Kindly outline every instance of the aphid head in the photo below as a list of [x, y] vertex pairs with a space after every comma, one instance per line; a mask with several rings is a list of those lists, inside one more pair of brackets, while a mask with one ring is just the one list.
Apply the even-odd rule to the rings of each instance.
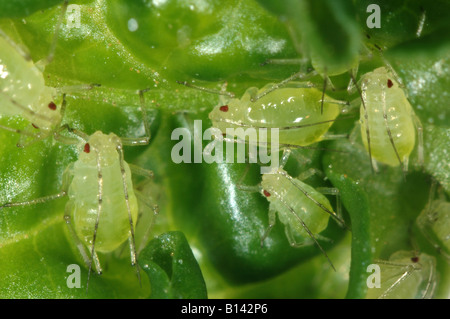
[[92, 166], [96, 166], [99, 159], [101, 166], [106, 166], [111, 165], [115, 163], [119, 160], [119, 156], [117, 151], [117, 147], [120, 143], [120, 139], [116, 135], [112, 133], [108, 135], [105, 134], [100, 131], [97, 131], [89, 137], [89, 139], [81, 144], [81, 149], [79, 157], [79, 160], [83, 161], [86, 164]]
[[56, 127], [60, 125], [61, 119], [61, 113], [56, 102], [54, 98], [55, 94], [54, 88], [45, 87], [39, 99], [36, 103], [32, 105], [32, 109], [36, 114], [32, 116], [31, 122], [41, 129], [45, 131], [49, 131]]
[[367, 81], [376, 81], [380, 84], [379, 85], [383, 86], [388, 89], [395, 88], [393, 87], [398, 87], [398, 84], [393, 74], [385, 67], [380, 67], [371, 72], [370, 72], [363, 76], [363, 78]]
[[232, 99], [232, 100], [225, 104], [221, 104], [216, 106], [209, 114], [209, 118], [211, 121], [214, 127], [223, 128], [217, 123], [222, 123], [234, 117], [236, 113], [233, 111], [237, 109], [236, 108], [235, 103], [236, 99]]

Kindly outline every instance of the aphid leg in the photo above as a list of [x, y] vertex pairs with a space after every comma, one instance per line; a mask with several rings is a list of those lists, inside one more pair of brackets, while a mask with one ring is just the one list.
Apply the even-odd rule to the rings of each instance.
[[95, 249], [95, 245], [97, 234], [100, 216], [102, 211], [103, 201], [103, 177], [101, 167], [101, 162], [100, 155], [97, 149], [94, 148], [95, 153], [96, 151], [97, 169], [98, 193], [97, 214], [94, 227], [92, 242], [90, 255], [91, 255], [89, 262], [87, 283], [86, 288], [86, 293], [88, 290], [90, 276], [92, 269], [92, 263], [94, 259], [94, 263], [98, 259], [96, 253]]
[[319, 175], [323, 176], [324, 175], [323, 172], [322, 172], [317, 169], [313, 168], [310, 168], [300, 173], [297, 177], [298, 179], [302, 181], [306, 180], [311, 177], [315, 175]]
[[279, 166], [280, 168], [284, 168], [284, 167], [287, 163], [290, 156], [292, 152], [290, 148], [286, 148], [288, 149], [283, 150], [283, 152]]
[[[67, 124], [64, 124], [54, 131], [53, 135], [54, 135], [55, 140], [60, 141], [65, 144], [74, 144], [78, 143], [80, 139], [86, 142], [89, 138], [89, 136], [83, 132], [78, 130], [74, 129]], [[76, 135], [76, 138], [64, 136], [61, 133], [66, 130], [70, 133]]]
[[336, 213], [330, 216], [336, 221], [337, 221], [340, 226], [348, 230], [351, 230], [346, 224], [343, 218], [342, 212], [342, 208], [341, 197], [339, 189], [335, 188], [325, 187], [320, 187], [316, 188], [316, 190], [325, 195], [331, 195], [336, 196]]
[[143, 121], [145, 132], [145, 136], [143, 137], [136, 138], [122, 137], [120, 138], [123, 145], [130, 146], [142, 145], [146, 145], [149, 143], [151, 136], [148, 119], [146, 110], [145, 105], [145, 100], [144, 93], [148, 91], [150, 89], [146, 89], [144, 90], [139, 90], [138, 93], [140, 98], [140, 102], [141, 106], [140, 105], [142, 115], [143, 117]]
[[41, 60], [36, 63], [36, 66], [43, 71], [47, 65], [53, 61], [54, 55], [56, 48], [58, 38], [62, 23], [67, 10], [69, 0], [65, 0], [62, 6], [61, 10], [56, 27], [55, 33], [54, 33], [50, 47], [47, 57]]
[[418, 116], [414, 113], [413, 112], [412, 117], [414, 121], [418, 136], [418, 162], [420, 166], [423, 166], [424, 162], [424, 148], [423, 131], [423, 127], [421, 122]]
[[[37, 140], [42, 139], [42, 135], [39, 133], [32, 133], [26, 130], [15, 129], [7, 126], [1, 125], [0, 124], [0, 129], [12, 132], [14, 133], [28, 136], [33, 137]], [[18, 147], [22, 147], [22, 145], [18, 143], [17, 146]]]
[[130, 232], [129, 243], [130, 247], [131, 263], [136, 268], [136, 272], [140, 285], [141, 281], [140, 275], [139, 266], [137, 262], [137, 254], [135, 240], [135, 233], [129, 200], [128, 189], [126, 178], [126, 173], [124, 163], [124, 157], [122, 145], [119, 140], [116, 147], [119, 156], [119, 160], [121, 171], [123, 184], [123, 188], [124, 196], [127, 208], [128, 217], [130, 225]]
[[[391, 291], [395, 290], [397, 286], [407, 279], [407, 278], [413, 274], [413, 272], [417, 270], [414, 266], [410, 264], [411, 265], [406, 265], [406, 269], [400, 277], [385, 291], [378, 298], [378, 299], [382, 299], [386, 297]], [[392, 263], [389, 263], [389, 265], [401, 266], [405, 267], [405, 265]]]
[[[146, 184], [150, 182], [154, 177], [153, 171], [145, 169], [139, 166], [129, 163], [128, 164], [130, 170], [133, 175], [138, 175], [142, 176], [146, 178], [143, 182], [138, 185], [134, 191], [136, 196], [138, 200], [153, 211], [153, 216], [151, 222], [146, 231], [142, 239], [141, 243], [137, 252], [139, 253], [145, 246], [147, 242], [154, 224], [156, 220], [156, 218], [159, 213], [159, 207], [153, 199], [148, 196], [145, 196], [142, 192], [138, 190]], [[136, 227], [140, 222], [141, 218], [139, 217], [137, 218]]]
[[424, 8], [422, 7], [419, 9], [421, 10], [421, 14], [418, 26], [416, 33], [416, 37], [419, 38], [420, 38], [421, 34], [422, 34], [423, 28], [425, 24], [426, 16], [426, 12]]
[[327, 85], [328, 86], [334, 91], [335, 91], [335, 88], [330, 78], [327, 74], [327, 69], [325, 66], [324, 70], [323, 81], [323, 85], [321, 103], [321, 114], [323, 114], [323, 110], [325, 93], [327, 89]]
[[[291, 228], [289, 225], [285, 225], [285, 234], [291, 247], [299, 248], [301, 247], [313, 245], [315, 243], [311, 240], [305, 240], [301, 242], [298, 242], [294, 236]], [[317, 239], [317, 234], [316, 237]]]
[[[66, 211], [66, 212], [64, 216], [65, 222], [68, 228], [72, 238], [74, 241], [77, 248], [81, 255], [83, 260], [87, 266], [88, 267], [89, 267], [91, 260], [89, 256], [89, 252], [87, 252], [85, 247], [81, 242], [75, 231], [71, 221], [70, 212]], [[94, 251], [93, 262], [94, 260], [95, 269], [97, 274], [100, 275], [102, 274], [102, 269], [97, 255]]]
[[133, 173], [131, 174], [136, 174], [150, 179], [154, 177], [154, 175], [153, 171], [145, 169], [139, 166], [135, 165], [131, 163], [128, 163], [130, 170]]
[[381, 85], [381, 101], [382, 103], [383, 115], [386, 131], [388, 135], [390, 142], [398, 160], [400, 165], [404, 164], [403, 167], [403, 175], [405, 180], [405, 178], [408, 167], [408, 156], [403, 157], [403, 162], [402, 164], [402, 159], [400, 157], [392, 135], [392, 133], [389, 125], [387, 113], [386, 98], [386, 87], [383, 85]]
[[364, 82], [362, 83], [362, 87], [360, 88], [356, 83], [356, 79], [352, 78], [353, 81], [361, 98], [361, 104], [363, 107], [364, 115], [363, 113], [366, 131], [366, 135], [367, 143], [368, 147], [369, 159], [371, 166], [371, 167], [373, 174], [376, 170], [374, 162], [374, 160], [372, 157], [371, 142], [370, 138], [369, 119], [365, 101], [367, 100], [366, 95], [366, 86]]
[[276, 223], [276, 211], [271, 207], [273, 206], [269, 205], [269, 211], [268, 215], [269, 225], [268, 227], [262, 236], [260, 240], [260, 246], [263, 247], [263, 244], [265, 240], [268, 236], [273, 227]]
[[283, 169], [287, 163], [289, 159], [289, 158], [293, 157], [299, 164], [300, 165], [305, 165], [311, 162], [311, 160], [305, 156], [295, 151], [290, 148], [284, 148], [283, 152], [279, 165], [279, 169]]
[[347, 92], [350, 94], [355, 91], [355, 84], [357, 83], [354, 83], [353, 79], [356, 79], [356, 76], [358, 72], [359, 65], [354, 68], [353, 68], [349, 71], [350, 77], [350, 79], [347, 88]]

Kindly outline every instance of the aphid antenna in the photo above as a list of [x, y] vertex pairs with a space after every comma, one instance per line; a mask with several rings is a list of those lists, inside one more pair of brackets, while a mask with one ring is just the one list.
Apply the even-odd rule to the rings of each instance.
[[8, 43], [10, 45], [28, 62], [32, 60], [30, 55], [29, 52], [24, 51], [22, 47], [14, 42], [0, 27], [0, 36], [4, 38]]
[[383, 116], [386, 129], [391, 145], [399, 162], [400, 166], [402, 166], [403, 179], [406, 181], [406, 178], [407, 164], [403, 165], [404, 164], [401, 159], [398, 152], [397, 148], [395, 145], [390, 127], [389, 127], [387, 114], [386, 103], [386, 96], [385, 85], [381, 84], [382, 89], [381, 92], [383, 111]]
[[231, 98], [234, 98], [235, 96], [236, 95], [232, 92], [221, 90], [212, 89], [199, 86], [193, 84], [186, 81], [176, 81], [177, 83], [185, 86], [191, 88], [195, 89], [208, 93], [214, 94], [227, 96]]
[[[255, 96], [250, 99], [251, 102], [255, 102], [259, 99], [268, 94], [284, 86], [295, 79], [304, 80], [306, 80], [317, 75], [317, 71], [312, 71], [306, 74], [304, 72], [300, 71], [295, 73], [286, 79], [278, 83], [274, 84], [271, 88], [266, 90], [260, 94]], [[308, 81], [303, 84], [305, 86], [301, 86], [299, 87], [311, 88], [315, 86], [314, 84]]]
[[88, 292], [89, 282], [92, 269], [92, 264], [94, 259], [94, 255], [96, 255], [95, 246], [97, 234], [99, 222], [100, 217], [102, 209], [103, 201], [103, 178], [101, 166], [101, 162], [98, 150], [94, 147], [92, 148], [96, 153], [97, 170], [98, 186], [97, 209], [97, 214], [94, 229], [92, 241], [90, 258], [88, 266], [88, 272], [86, 288], [86, 295]]
[[37, 62], [36, 65], [39, 69], [44, 70], [44, 69], [47, 65], [53, 61], [57, 43], [62, 23], [68, 6], [69, 0], [64, 0], [58, 20], [57, 26], [51, 42], [49, 52], [46, 58]]

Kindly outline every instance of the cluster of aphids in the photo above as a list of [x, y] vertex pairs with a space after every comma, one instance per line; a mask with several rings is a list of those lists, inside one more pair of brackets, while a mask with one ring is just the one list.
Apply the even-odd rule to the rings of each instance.
[[[356, 81], [359, 56], [354, 59], [346, 68], [334, 69], [311, 60], [314, 71], [308, 74], [297, 73], [279, 84], [269, 84], [261, 89], [249, 88], [240, 99], [224, 91], [217, 92], [231, 97], [227, 102], [214, 108], [209, 116], [213, 126], [221, 131], [223, 140], [246, 143], [245, 136], [226, 137], [226, 128], [279, 129], [279, 146], [283, 151], [280, 165], [262, 176], [260, 185], [240, 188], [260, 192], [269, 202], [269, 225], [261, 239], [261, 247], [275, 224], [277, 216], [284, 225], [289, 243], [295, 247], [311, 243], [316, 245], [334, 269], [332, 262], [318, 241], [328, 239], [320, 234], [327, 228], [330, 217], [343, 227], [347, 227], [340, 212], [340, 200], [336, 201], [336, 212], [325, 195], [336, 195], [339, 199], [339, 190], [335, 188], [314, 188], [303, 181], [317, 172], [312, 168], [293, 178], [284, 168], [294, 148], [309, 147], [322, 140], [336, 137], [327, 132], [341, 114], [356, 106], [360, 108], [360, 130], [372, 169], [376, 172], [376, 161], [391, 166], [401, 166], [406, 174], [409, 156], [418, 143], [419, 162], [423, 161], [422, 127], [409, 102], [396, 74], [388, 64], [363, 75]], [[95, 84], [56, 89], [45, 86], [41, 68], [51, 62], [53, 51], [46, 60], [35, 63], [0, 29], [0, 56], [1, 76], [0, 107], [3, 115], [20, 115], [31, 123], [28, 131], [2, 126], [1, 128], [21, 135], [20, 147], [53, 136], [57, 141], [66, 142], [81, 141], [79, 158], [65, 172], [63, 189], [60, 193], [23, 202], [2, 204], [1, 208], [36, 204], [65, 196], [69, 197], [64, 218], [90, 272], [93, 267], [100, 273], [102, 269], [96, 252], [111, 252], [128, 239], [130, 244], [131, 260], [138, 274], [137, 253], [134, 235], [138, 213], [138, 195], [133, 189], [131, 174], [137, 173], [152, 177], [151, 172], [124, 162], [123, 145], [140, 145], [148, 143], [149, 137], [145, 111], [144, 90], [139, 92], [147, 138], [120, 138], [112, 133], [108, 135], [99, 131], [89, 136], [62, 123], [65, 107], [65, 91], [95, 89]], [[419, 290], [426, 296], [432, 295], [435, 279], [435, 263], [433, 257], [422, 254], [410, 258], [401, 253], [382, 263], [387, 267], [395, 265], [395, 276], [396, 280], [388, 284], [382, 296], [394, 296], [403, 294], [402, 284], [406, 282], [417, 288], [408, 290], [415, 296]], [[430, 203], [420, 218], [420, 226], [438, 249], [447, 256], [450, 251], [448, 228], [439, 221], [449, 222], [448, 203], [441, 199], [438, 204], [430, 197]], [[329, 77], [342, 74], [349, 70], [351, 79], [349, 89], [358, 90], [359, 98], [352, 102], [333, 99], [326, 94], [325, 87], [332, 86]], [[290, 82], [295, 79], [306, 80], [317, 75], [323, 76], [324, 84], [321, 90], [309, 82], [290, 86]], [[59, 107], [53, 101], [56, 94], [62, 94], [62, 102]], [[69, 138], [61, 132], [69, 132], [75, 138]], [[65, 1], [60, 21], [67, 5]], [[180, 82], [188, 86], [195, 87], [187, 82]]]
[[[404, 177], [408, 170], [409, 157], [417, 146], [419, 166], [423, 164], [423, 128], [408, 99], [401, 80], [390, 64], [384, 59], [380, 47], [376, 45], [377, 50], [385, 64], [357, 78], [357, 72], [360, 59], [359, 54], [345, 66], [324, 65], [314, 59], [315, 55], [311, 52], [311, 63], [314, 71], [297, 73], [277, 84], [268, 84], [260, 89], [253, 87], [247, 89], [241, 98], [235, 98], [235, 94], [224, 90], [216, 91], [194, 85], [188, 82], [178, 82], [186, 86], [229, 97], [227, 102], [222, 101], [209, 115], [212, 125], [222, 133], [215, 138], [224, 141], [238, 143], [251, 143], [244, 130], [234, 130], [234, 136], [227, 135], [227, 129], [252, 128], [268, 130], [278, 128], [278, 144], [283, 151], [279, 167], [262, 175], [262, 182], [256, 186], [238, 186], [243, 190], [260, 192], [269, 202], [269, 226], [261, 239], [261, 246], [276, 222], [277, 216], [284, 225], [287, 239], [293, 247], [316, 244], [334, 270], [333, 264], [318, 241], [328, 239], [320, 234], [327, 228], [330, 217], [343, 227], [348, 229], [340, 212], [339, 189], [326, 187], [315, 188], [303, 182], [318, 170], [310, 169], [293, 178], [284, 168], [289, 156], [293, 155], [292, 149], [309, 147], [322, 140], [343, 137], [329, 134], [329, 129], [339, 116], [359, 107], [359, 129], [371, 169], [374, 174], [378, 172], [377, 162], [393, 167], [401, 167]], [[383, 289], [377, 289], [378, 297], [432, 297], [436, 280], [435, 258], [424, 253], [419, 255], [405, 252], [392, 255], [390, 261], [378, 261], [385, 265]], [[450, 210], [442, 201], [438, 205], [430, 198], [430, 203], [436, 210], [425, 209], [417, 221], [418, 226], [426, 233], [443, 255], [448, 256], [450, 245], [448, 226]], [[326, 88], [334, 88], [329, 76], [336, 76], [349, 72], [350, 82], [347, 88], [349, 98], [357, 91], [358, 99], [348, 101], [336, 100], [327, 95]], [[291, 60], [266, 60], [263, 65], [270, 63], [279, 64], [291, 63], [299, 60]], [[325, 195], [337, 195], [336, 212]], [[318, 75], [323, 78], [323, 84], [315, 85], [308, 80]], [[292, 83], [293, 79], [304, 81]]]
[[[135, 230], [138, 217], [139, 205], [148, 205], [156, 214], [158, 209], [156, 203], [151, 203], [134, 188], [132, 181], [132, 173], [142, 175], [147, 178], [153, 178], [153, 172], [128, 163], [124, 160], [123, 145], [147, 145], [150, 137], [145, 108], [144, 90], [139, 90], [143, 120], [146, 132], [145, 137], [119, 137], [113, 133], [108, 134], [98, 131], [90, 135], [75, 129], [68, 124], [62, 124], [66, 107], [66, 93], [95, 89], [100, 84], [94, 84], [56, 88], [46, 86], [43, 74], [44, 68], [52, 61], [59, 28], [67, 8], [68, 1], [64, 1], [59, 21], [50, 52], [46, 58], [36, 63], [4, 32], [0, 29], [0, 65], [1, 69], [0, 86], [0, 108], [3, 115], [24, 117], [30, 124], [25, 130], [2, 126], [0, 128], [20, 135], [20, 141], [16, 146], [24, 147], [51, 137], [62, 143], [78, 143], [79, 156], [64, 172], [62, 189], [59, 193], [40, 198], [20, 202], [2, 203], [2, 213], [7, 213], [5, 208], [38, 204], [63, 197], [68, 196], [64, 219], [80, 253], [89, 270], [88, 279], [93, 268], [100, 274], [102, 270], [97, 252], [113, 252], [128, 239], [130, 248], [131, 262], [140, 278], [137, 260], [138, 251], [135, 241]], [[54, 102], [58, 95], [62, 95], [61, 106]]]

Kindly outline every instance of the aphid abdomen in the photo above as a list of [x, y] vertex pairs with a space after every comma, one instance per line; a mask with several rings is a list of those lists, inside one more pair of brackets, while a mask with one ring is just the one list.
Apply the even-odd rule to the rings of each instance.
[[[116, 137], [112, 134], [107, 135], [97, 132], [89, 139], [90, 151], [81, 153], [78, 160], [74, 164], [72, 172], [73, 178], [68, 191], [73, 218], [74, 228], [80, 240], [89, 247], [92, 242], [99, 204], [99, 182], [102, 183], [102, 199], [100, 216], [95, 245], [95, 250], [101, 252], [108, 252], [113, 250], [130, 237], [130, 225], [124, 191], [122, 175], [116, 145], [110, 137]], [[137, 222], [138, 206], [131, 179], [131, 174], [128, 164], [123, 162], [125, 172], [129, 204], [134, 228]], [[95, 148], [99, 150], [101, 167], [101, 179], [98, 174]]]
[[[313, 234], [319, 234], [327, 227], [330, 215], [314, 202], [311, 198], [323, 205], [330, 211], [334, 211], [333, 210], [327, 198], [312, 187], [295, 178], [289, 179], [284, 175], [285, 171], [280, 169], [281, 173], [271, 174], [264, 174], [261, 183], [263, 189], [272, 195], [266, 197], [269, 201], [272, 209], [278, 212], [278, 216], [282, 224], [289, 225], [294, 233], [305, 238], [309, 238], [309, 235], [299, 220], [299, 217]], [[290, 209], [290, 208], [295, 212], [295, 216]], [[304, 194], [308, 194], [309, 198]]]
[[0, 113], [6, 115], [22, 115], [23, 111], [12, 104], [11, 99], [22, 105], [31, 109], [34, 103], [40, 95], [44, 88], [45, 84], [42, 72], [38, 70], [32, 61], [24, 59], [4, 38], [0, 36], [0, 89], [2, 93], [0, 96]]
[[378, 161], [391, 166], [398, 166], [402, 162], [409, 157], [415, 145], [415, 128], [413, 118], [412, 108], [403, 91], [393, 79], [386, 73], [374, 72], [378, 69], [373, 72], [366, 75], [363, 80], [362, 87], [362, 93], [365, 105], [361, 104], [360, 112], [361, 116], [361, 132], [364, 145], [368, 150], [367, 125], [365, 118], [366, 112], [369, 124], [370, 144], [372, 157]]
[[[316, 89], [312, 88], [281, 88], [263, 96], [254, 102], [250, 101], [250, 92], [255, 95], [255, 88], [249, 88], [241, 99], [233, 99], [226, 107], [220, 106], [215, 108], [210, 115], [214, 127], [218, 128], [225, 134], [227, 128], [254, 128], [259, 132], [259, 128], [275, 128], [279, 129], [279, 144], [286, 144], [304, 146], [320, 141], [328, 130], [340, 112], [338, 105], [331, 103], [324, 103], [324, 111], [321, 115], [321, 105], [322, 93]], [[270, 130], [267, 130], [268, 142], [270, 142]], [[331, 98], [325, 96], [325, 100], [331, 101]], [[239, 136], [239, 138], [246, 139], [245, 135]], [[267, 88], [264, 88], [258, 91], [262, 92]]]

